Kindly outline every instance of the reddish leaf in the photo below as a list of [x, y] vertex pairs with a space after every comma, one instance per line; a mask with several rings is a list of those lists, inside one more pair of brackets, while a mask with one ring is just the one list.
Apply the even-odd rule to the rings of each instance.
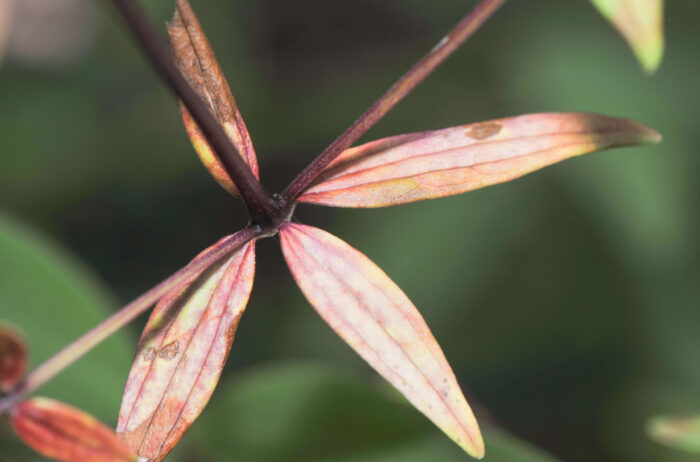
[[457, 194], [486, 186], [508, 181], [538, 169], [570, 157], [606, 148], [659, 141], [660, 137], [657, 132], [635, 121], [585, 113], [543, 113], [509, 118], [439, 130], [390, 137], [349, 149], [338, 157], [316, 183], [298, 199], [302, 202], [345, 207], [380, 207]]
[[112, 430], [85, 412], [62, 403], [45, 398], [34, 398], [17, 405], [12, 411], [12, 425], [17, 434], [26, 444], [39, 453], [50, 458], [67, 462], [120, 462], [135, 461], [136, 458]]
[[333, 235], [313, 227], [289, 223], [279, 230], [283, 252], [293, 275], [306, 297], [327, 323], [367, 362], [402, 393], [406, 398], [467, 452], [476, 457], [484, 456], [483, 441], [475, 418], [461, 391], [454, 375], [440, 348], [420, 314], [403, 292], [368, 258]]
[[253, 283], [255, 260], [253, 240], [242, 246], [228, 258], [173, 291], [162, 299], [155, 308], [145, 328], [126, 384], [121, 406], [117, 431], [129, 448], [152, 462], [162, 460], [174, 446], [205, 407], [217, 383], [232, 344], [238, 323], [247, 303]]
[[657, 69], [662, 59], [664, 46], [663, 27], [663, 0], [591, 0], [605, 18], [613, 24], [628, 42], [645, 71], [651, 73]]
[[[258, 165], [251, 139], [233, 96], [209, 43], [194, 13], [186, 0], [176, 0], [176, 8], [173, 20], [167, 25], [171, 46], [180, 70], [198, 94], [202, 97], [225, 130], [230, 140], [257, 177], [258, 173]], [[238, 196], [238, 190], [215, 156], [202, 133], [182, 103], [181, 109], [186, 129], [195, 149], [204, 165], [221, 185], [232, 194]]]
[[25, 340], [22, 334], [16, 329], [4, 323], [0, 323], [0, 391], [9, 391], [21, 380], [25, 373], [28, 361], [28, 348]]

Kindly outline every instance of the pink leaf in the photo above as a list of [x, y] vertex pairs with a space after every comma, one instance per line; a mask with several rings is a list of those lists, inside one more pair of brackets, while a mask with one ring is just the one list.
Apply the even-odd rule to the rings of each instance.
[[659, 141], [660, 137], [656, 131], [634, 121], [593, 114], [575, 113], [543, 113], [521, 116], [439, 130], [395, 136], [372, 142], [346, 150], [333, 162], [315, 184], [300, 196], [299, 201], [341, 207], [381, 207], [452, 195], [511, 180], [546, 166], [568, 158], [606, 148]]
[[151, 461], [160, 461], [166, 456], [205, 407], [217, 383], [231, 347], [240, 318], [246, 306], [252, 287], [255, 266], [254, 241], [249, 241], [222, 262], [213, 266], [164, 297], [155, 308], [144, 330], [126, 385], [120, 411], [117, 432], [132, 450]]
[[313, 227], [289, 223], [280, 229], [282, 249], [293, 276], [309, 301], [322, 317], [359, 355], [402, 393], [407, 399], [468, 453], [476, 457], [484, 456], [483, 441], [475, 418], [443, 353], [420, 314], [403, 292], [368, 258], [335, 236]]
[[[256, 176], [258, 176], [258, 167], [257, 160], [250, 136], [227, 82], [219, 66], [216, 58], [195, 14], [186, 0], [176, 0], [176, 8], [173, 20], [167, 25], [171, 46], [179, 68], [192, 87], [207, 104], [228, 135], [231, 141]], [[186, 129], [194, 147], [201, 161], [219, 183], [232, 194], [238, 196], [238, 190], [213, 153], [203, 134], [181, 102], [181, 110]]]
[[50, 458], [67, 462], [128, 462], [137, 460], [112, 430], [85, 412], [62, 403], [45, 398], [34, 398], [16, 405], [12, 411], [12, 424], [15, 431], [26, 444], [39, 453]]

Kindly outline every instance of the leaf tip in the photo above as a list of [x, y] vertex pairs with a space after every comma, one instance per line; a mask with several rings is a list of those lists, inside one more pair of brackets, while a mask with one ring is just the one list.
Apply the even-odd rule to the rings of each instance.
[[659, 13], [658, 24], [648, 32], [648, 35], [646, 39], [638, 38], [628, 37], [628, 42], [639, 64], [646, 75], [652, 75], [657, 71], [661, 64], [664, 52], [664, 39], [661, 22], [661, 18]]
[[451, 439], [470, 456], [479, 460], [483, 459], [485, 455], [485, 443], [478, 423], [470, 410], [470, 417], [464, 416], [463, 423], [456, 432], [445, 431], [447, 435]]
[[635, 53], [640, 64], [644, 72], [648, 75], [652, 75], [659, 69], [663, 56], [664, 50], [663, 39], [660, 39], [649, 46], [635, 49]]
[[664, 48], [663, 15], [663, 0], [634, 1], [630, 0], [591, 0], [605, 18], [609, 20], [618, 30], [628, 43], [645, 73], [649, 75], [654, 73], [658, 68], [662, 60]]
[[602, 116], [597, 116], [600, 118], [599, 127], [601, 134], [608, 133], [603, 139], [607, 138], [606, 147], [658, 144], [662, 141], [662, 136], [660, 132], [649, 126], [635, 120]]
[[461, 445], [462, 448], [471, 456], [479, 460], [483, 459], [485, 455], [485, 446], [483, 438], [477, 426], [475, 430], [476, 434], [469, 440], [470, 445]]
[[649, 138], [649, 143], [653, 144], [657, 144], [661, 142], [663, 139], [663, 137], [661, 133], [653, 129], [650, 129], [652, 132]]
[[655, 129], [646, 125], [640, 123], [640, 129], [639, 144], [658, 144], [664, 139], [661, 133]]

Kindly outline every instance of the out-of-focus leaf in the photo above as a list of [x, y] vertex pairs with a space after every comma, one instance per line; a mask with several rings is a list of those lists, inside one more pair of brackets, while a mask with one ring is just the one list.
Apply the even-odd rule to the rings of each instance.
[[[103, 286], [82, 266], [59, 248], [34, 233], [29, 229], [14, 222], [0, 214], [0, 315], [22, 330], [30, 342], [32, 354], [30, 366], [39, 364], [109, 315], [111, 304]], [[123, 389], [124, 376], [128, 370], [131, 356], [127, 333], [122, 331], [115, 334], [42, 388], [42, 392], [62, 401], [70, 402], [87, 409], [103, 421], [112, 418]]]
[[59, 69], [75, 63], [91, 49], [96, 36], [97, 5], [89, 0], [65, 0], [47, 3], [42, 0], [10, 0], [12, 12], [11, 36], [7, 44], [7, 53], [16, 61], [26, 66], [42, 69]]
[[601, 14], [613, 24], [628, 42], [645, 71], [651, 73], [657, 69], [662, 59], [664, 46], [663, 27], [663, 0], [592, 0], [593, 4], [597, 7]]
[[[367, 452], [331, 459], [323, 459], [324, 462], [422, 462], [426, 461], [457, 462], [465, 460], [464, 455], [452, 450], [444, 444], [444, 440], [436, 437], [425, 437], [411, 441], [407, 441], [404, 445]], [[483, 430], [486, 447], [486, 454], [482, 461], [486, 462], [558, 462], [554, 457], [500, 430], [491, 429], [487, 427]]]
[[315, 184], [298, 199], [302, 202], [347, 207], [381, 207], [452, 195], [511, 180], [536, 170], [571, 157], [607, 148], [660, 141], [660, 135], [652, 129], [636, 121], [586, 113], [540, 113], [496, 120], [444, 129], [396, 136], [379, 140], [346, 150], [328, 168]]
[[700, 416], [678, 417], [666, 417], [655, 417], [650, 420], [647, 426], [647, 430], [650, 437], [657, 442], [679, 449], [695, 453], [700, 454]]
[[476, 457], [483, 457], [483, 441], [475, 418], [441, 349], [418, 311], [402, 291], [368, 258], [336, 237], [319, 229], [303, 225], [289, 223], [280, 229], [282, 248], [292, 274], [309, 301], [324, 319], [359, 355], [402, 393], [407, 399], [468, 453]]
[[[416, 462], [433, 461], [448, 462], [465, 460], [464, 452], [453, 444], [402, 400], [396, 400], [388, 387], [377, 387], [355, 377], [343, 369], [319, 363], [286, 363], [253, 368], [221, 383], [220, 392], [213, 398], [211, 408], [202, 416], [193, 430], [189, 441], [206, 460], [253, 460], [257, 462], [295, 462], [301, 460], [309, 462]], [[485, 462], [554, 462], [554, 458], [501, 431], [485, 427], [484, 432], [486, 447]]]
[[26, 444], [41, 454], [54, 459], [67, 462], [131, 462], [137, 460], [112, 430], [85, 412], [57, 401], [45, 398], [33, 398], [16, 406], [12, 411], [12, 424], [15, 431]]
[[5, 42], [8, 34], [10, 16], [10, 12], [13, 0], [2, 0], [0, 3], [0, 61], [1, 63], [4, 53]]
[[212, 460], [222, 461], [234, 457], [242, 461], [252, 460], [269, 462], [333, 460], [338, 457], [378, 450], [382, 448], [405, 445], [432, 432], [464, 459], [464, 452], [439, 433], [437, 429], [396, 395], [387, 393], [389, 387], [376, 387], [348, 372], [345, 368], [312, 362], [287, 362], [269, 365], [257, 366], [239, 372], [223, 380], [208, 409], [193, 428], [190, 441]]
[[[168, 25], [170, 41], [179, 69], [199, 95], [205, 101], [228, 135], [231, 141], [256, 176], [258, 176], [258, 165], [252, 141], [230, 89], [207, 39], [194, 13], [186, 0], [177, 0], [175, 13], [173, 19]], [[232, 194], [238, 196], [238, 190], [212, 151], [201, 131], [183, 104], [180, 104], [186, 129], [196, 151], [201, 160], [220, 185]]]
[[9, 325], [4, 323], [0, 319], [0, 391], [9, 391], [24, 375], [28, 361], [28, 348], [24, 337], [19, 330]]
[[231, 347], [240, 318], [246, 306], [253, 284], [255, 260], [253, 240], [240, 247], [225, 262], [215, 265], [174, 290], [158, 302], [144, 330], [126, 385], [120, 411], [117, 432], [131, 450], [151, 461], [161, 461], [181, 438], [206, 405], [216, 385]]

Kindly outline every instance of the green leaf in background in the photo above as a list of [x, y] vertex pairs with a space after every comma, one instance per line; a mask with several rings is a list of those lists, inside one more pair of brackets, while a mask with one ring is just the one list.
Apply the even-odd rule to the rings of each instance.
[[[418, 413], [385, 387], [373, 387], [340, 370], [317, 363], [287, 363], [256, 368], [222, 382], [210, 405], [185, 440], [193, 447], [194, 453], [208, 455], [208, 460], [267, 461], [396, 462], [425, 461], [460, 461], [465, 459], [463, 452]], [[499, 431], [485, 428], [486, 454], [484, 460], [488, 462], [554, 462], [554, 459]]]
[[662, 444], [679, 449], [698, 454], [700, 454], [700, 415], [687, 417], [678, 417], [660, 416], [650, 419], [647, 426], [647, 432], [650, 438]]
[[[685, 75], [698, 74], [698, 60], [681, 58], [692, 49], [674, 36], [673, 47], [681, 55], [667, 60], [663, 72], [653, 79], [642, 78], [634, 67], [620, 59], [620, 49], [606, 45], [607, 39], [600, 33], [604, 25], [584, 40], [579, 37], [580, 31], [594, 29], [594, 15], [582, 16], [576, 27], [556, 20], [563, 12], [541, 9], [533, 12], [540, 18], [539, 23], [526, 24], [517, 34], [535, 34], [541, 27], [548, 31], [547, 37], [536, 37], [527, 45], [515, 45], [509, 72], [519, 72], [519, 78], [508, 85], [509, 98], [521, 101], [522, 107], [562, 107], [583, 111], [594, 108], [604, 113], [632, 115], [664, 133], [664, 145], [649, 149], [637, 148], [581, 160], [571, 167], [564, 165], [559, 171], [569, 176], [565, 181], [581, 198], [591, 213], [600, 216], [601, 222], [610, 232], [616, 249], [625, 253], [634, 269], [639, 268], [641, 260], [679, 264], [689, 254], [687, 246], [696, 241], [692, 223], [694, 210], [686, 205], [688, 188], [694, 188], [695, 177], [687, 169], [696, 159], [697, 136], [688, 122], [693, 119], [698, 99], [695, 93], [686, 91], [680, 82]], [[675, 16], [697, 15], [699, 2], [680, 3], [681, 9], [668, 11]]]
[[[99, 282], [77, 262], [54, 245], [0, 213], [0, 318], [8, 320], [24, 332], [29, 343], [32, 367], [43, 361], [106, 317], [112, 304]], [[95, 349], [40, 390], [41, 395], [61, 400], [84, 409], [109, 424], [115, 421], [126, 376], [135, 347], [124, 334], [117, 334]]]
[[597, 7], [601, 14], [613, 24], [629, 43], [644, 70], [649, 73], [655, 72], [662, 60], [664, 44], [662, 15], [663, 11], [663, 0], [592, 0], [593, 4]]

